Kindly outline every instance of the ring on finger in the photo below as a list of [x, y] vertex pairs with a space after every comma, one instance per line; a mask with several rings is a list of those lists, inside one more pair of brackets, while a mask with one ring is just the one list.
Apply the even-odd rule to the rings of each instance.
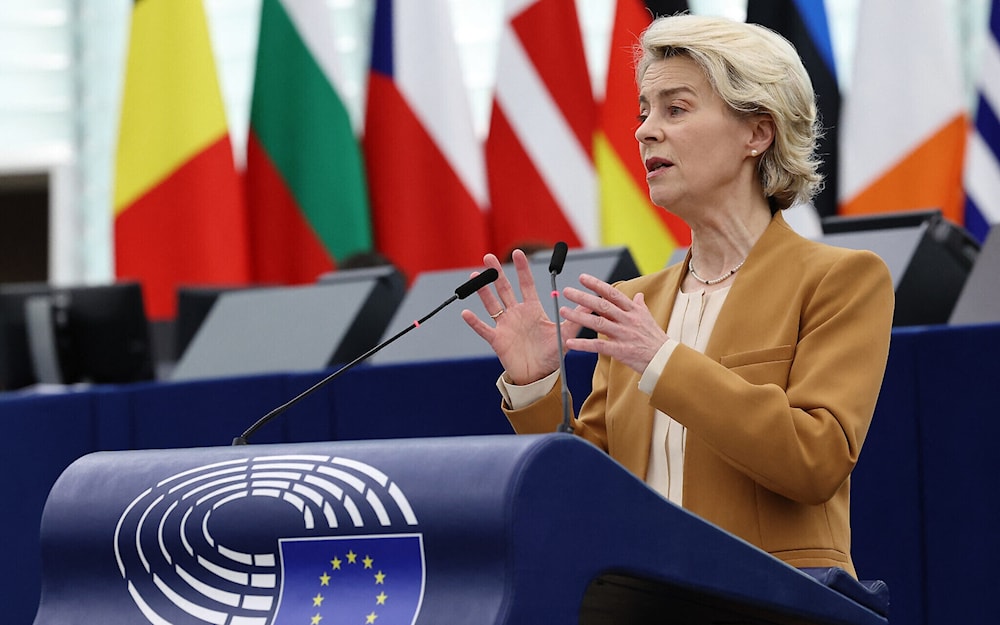
[[497, 313], [493, 314], [490, 315], [491, 319], [495, 320], [501, 315], [505, 312], [505, 309], [500, 309]]

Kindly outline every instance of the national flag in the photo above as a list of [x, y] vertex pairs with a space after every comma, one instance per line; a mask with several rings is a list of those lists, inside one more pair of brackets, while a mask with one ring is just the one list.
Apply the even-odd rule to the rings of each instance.
[[957, 43], [951, 31], [953, 19], [943, 0], [916, 0], [908, 4], [904, 15], [900, 13], [900, 4], [891, 0], [867, 0], [859, 4], [858, 29], [853, 78], [842, 108], [840, 174], [841, 215], [859, 215], [904, 210], [939, 208], [948, 220], [963, 224], [962, 166], [968, 126]]
[[690, 230], [681, 219], [652, 203], [649, 198], [645, 167], [641, 159], [635, 134], [638, 103], [635, 69], [635, 47], [641, 34], [649, 25], [654, 16], [671, 15], [689, 10], [687, 0], [648, 1], [636, 0], [617, 0], [610, 40], [608, 70], [603, 100], [600, 106], [600, 125], [595, 135], [594, 156], [600, 184], [601, 240], [604, 245], [627, 245], [641, 272], [648, 273], [664, 267], [676, 247], [690, 245]]
[[114, 202], [115, 271], [119, 279], [136, 279], [142, 284], [147, 313], [152, 319], [166, 319], [176, 315], [176, 287], [187, 284], [243, 284], [249, 279], [246, 217], [239, 176], [236, 169], [202, 0], [139, 0], [133, 5], [116, 163]]
[[818, 214], [823, 217], [836, 216], [838, 206], [838, 134], [841, 98], [832, 43], [824, 0], [748, 0], [746, 21], [767, 27], [779, 33], [791, 42], [798, 52], [811, 79], [816, 96], [821, 121], [825, 132], [818, 142], [818, 153], [822, 161], [820, 172], [824, 178], [824, 188], [813, 198], [813, 205]]
[[490, 221], [493, 249], [501, 255], [518, 245], [534, 243], [548, 245], [561, 240], [573, 247], [598, 245], [599, 241], [598, 196], [592, 146], [598, 117], [574, 0], [506, 0], [500, 39], [496, 86], [486, 147], [486, 156], [491, 203]]
[[262, 0], [247, 152], [246, 186], [249, 210], [254, 279], [270, 283], [308, 283], [352, 254], [371, 250], [372, 244], [368, 197], [362, 157], [345, 102], [331, 18], [326, 4], [312, 0]]
[[978, 83], [979, 92], [974, 131], [970, 136], [964, 175], [966, 196], [965, 215], [965, 228], [981, 242], [985, 241], [992, 226], [1000, 222], [1000, 120], [997, 115], [1000, 111], [1000, 0], [993, 0], [989, 21], [989, 31], [985, 37]]
[[280, 540], [281, 572], [280, 602], [273, 621], [273, 625], [333, 625], [395, 623], [408, 625], [417, 621], [423, 597], [425, 582], [422, 537], [418, 534], [399, 535], [373, 535]]
[[480, 264], [489, 247], [485, 212], [488, 199], [482, 143], [476, 136], [446, 0], [429, 0], [422, 2], [380, 0], [376, 3], [364, 142], [372, 205], [372, 217], [377, 249], [412, 280], [420, 272]]

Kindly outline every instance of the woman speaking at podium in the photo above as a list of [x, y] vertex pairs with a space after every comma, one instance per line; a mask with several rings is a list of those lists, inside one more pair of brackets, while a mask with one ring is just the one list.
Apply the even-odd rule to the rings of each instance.
[[[887, 360], [894, 303], [893, 285], [886, 265], [874, 253], [836, 248], [802, 238], [789, 228], [781, 213], [795, 203], [808, 201], [821, 183], [815, 149], [820, 127], [810, 80], [793, 46], [770, 30], [721, 18], [678, 15], [655, 20], [641, 37], [642, 54], [637, 67], [639, 124], [635, 132], [652, 202], [682, 218], [691, 229], [692, 243], [685, 261], [658, 272], [613, 285], [586, 274], [579, 277], [581, 289], [566, 287], [560, 315], [565, 349], [598, 353], [592, 392], [571, 424], [574, 432], [599, 446], [663, 496], [795, 567], [841, 567], [856, 576], [850, 553], [850, 479], [871, 421]], [[557, 331], [540, 302], [525, 254], [513, 254], [520, 299], [495, 255], [486, 255], [485, 264], [501, 272], [496, 284], [478, 292], [492, 319], [483, 320], [467, 309], [462, 317], [494, 350], [506, 370], [498, 381], [505, 413], [518, 434], [555, 432], [562, 419]], [[596, 339], [575, 338], [584, 326], [598, 333]]]

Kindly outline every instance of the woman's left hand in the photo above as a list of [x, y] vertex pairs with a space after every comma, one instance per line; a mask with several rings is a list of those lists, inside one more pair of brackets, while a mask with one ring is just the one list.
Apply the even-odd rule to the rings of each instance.
[[559, 312], [563, 318], [594, 331], [603, 336], [593, 339], [571, 338], [565, 341], [568, 349], [605, 355], [619, 361], [639, 373], [643, 373], [652, 359], [668, 339], [668, 335], [654, 318], [645, 304], [643, 294], [638, 292], [632, 300], [608, 283], [588, 274], [580, 274], [580, 283], [593, 293], [567, 286], [563, 291], [564, 297], [577, 305], [577, 308], [562, 307]]

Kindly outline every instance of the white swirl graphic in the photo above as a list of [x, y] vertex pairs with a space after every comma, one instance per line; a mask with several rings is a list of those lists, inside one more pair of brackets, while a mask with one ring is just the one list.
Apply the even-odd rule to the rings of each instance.
[[[240, 459], [199, 466], [168, 477], [134, 498], [119, 518], [114, 535], [114, 549], [118, 568], [136, 605], [151, 624], [206, 623], [221, 625], [267, 625], [273, 617], [281, 584], [278, 539], [328, 536], [347, 531], [417, 525], [416, 517], [402, 490], [383, 473], [370, 465], [346, 458], [315, 455], [282, 455]], [[254, 517], [264, 513], [275, 528], [256, 527]]]

